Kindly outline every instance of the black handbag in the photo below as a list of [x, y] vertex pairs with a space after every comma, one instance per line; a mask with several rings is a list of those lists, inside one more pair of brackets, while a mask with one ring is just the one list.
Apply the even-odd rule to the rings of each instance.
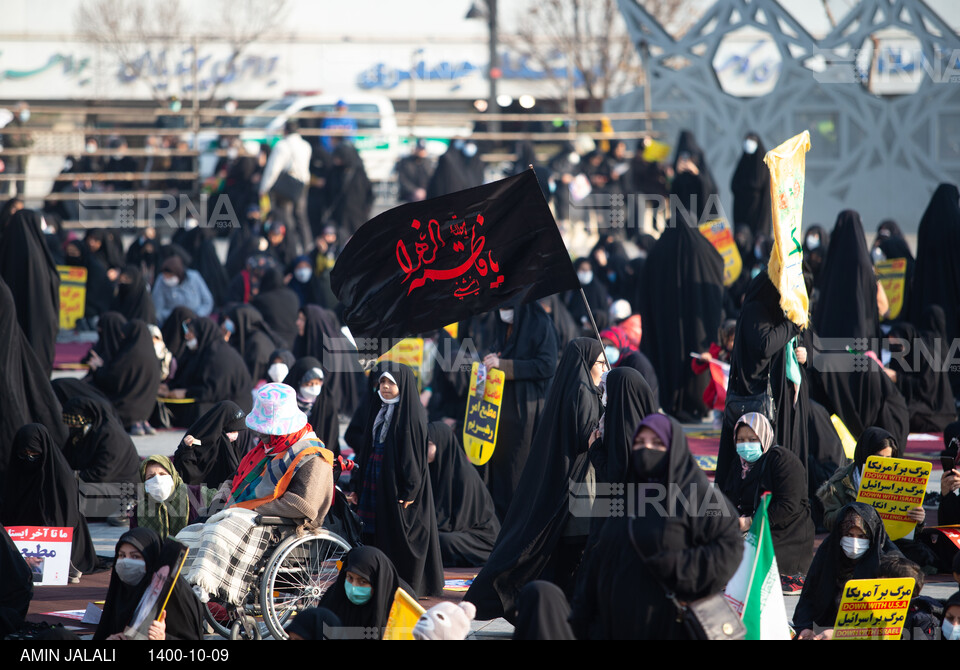
[[655, 572], [647, 563], [647, 558], [640, 549], [634, 536], [632, 523], [628, 523], [628, 535], [634, 549], [667, 597], [674, 605], [677, 611], [677, 622], [682, 624], [692, 640], [743, 640], [746, 636], [746, 629], [740, 618], [720, 592], [700, 599], [684, 603], [679, 600], [673, 592], [664, 585]]
[[288, 172], [284, 171], [279, 176], [275, 182], [271, 191], [280, 197], [295, 202], [299, 201], [305, 187], [305, 183], [295, 178]]
[[724, 414], [725, 423], [732, 427], [736, 425], [737, 420], [745, 414], [755, 412], [764, 415], [770, 422], [772, 426], [776, 426], [776, 412], [769, 375], [768, 373], [767, 384], [767, 390], [758, 394], [742, 396], [727, 392]]

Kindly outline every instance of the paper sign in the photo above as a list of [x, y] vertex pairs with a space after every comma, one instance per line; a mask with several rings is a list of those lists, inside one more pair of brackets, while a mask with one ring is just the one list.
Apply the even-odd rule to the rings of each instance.
[[70, 559], [71, 555], [73, 529], [64, 527], [13, 526], [5, 528], [31, 569], [34, 586], [64, 585], [68, 583]]
[[377, 362], [389, 361], [409, 366], [413, 372], [417, 381], [418, 390], [421, 390], [421, 377], [424, 355], [424, 342], [423, 338], [405, 338], [396, 344], [388, 351], [379, 358]]
[[842, 598], [834, 628], [833, 639], [862, 640], [900, 640], [915, 585], [914, 578], [899, 578], [868, 580], [849, 580], [844, 586]]
[[802, 247], [801, 242], [802, 212], [805, 178], [805, 154], [810, 148], [809, 131], [804, 131], [767, 153], [763, 159], [771, 174], [772, 227], [774, 242], [768, 266], [768, 273], [772, 282], [779, 292], [781, 308], [790, 320], [802, 328], [807, 327], [809, 302], [802, 273]]
[[883, 521], [887, 533], [892, 540], [904, 538], [915, 529], [916, 523], [906, 515], [909, 511], [922, 505], [932, 467], [931, 462], [871, 456], [866, 460], [856, 501], [865, 503], [874, 507]]
[[722, 257], [724, 262], [724, 275], [723, 280], [724, 286], [729, 287], [738, 279], [742, 270], [742, 260], [734, 239], [729, 222], [724, 219], [717, 219], [701, 223], [698, 227], [701, 234], [706, 238]]
[[486, 371], [475, 361], [472, 365], [463, 436], [463, 445], [469, 460], [475, 465], [482, 465], [489, 461], [496, 445], [497, 434], [505, 375], [502, 370], [494, 369]]
[[146, 640], [151, 623], [159, 618], [179, 577], [188, 552], [187, 547], [171, 539], [166, 539], [161, 552], [161, 566], [151, 577], [148, 585], [131, 619], [130, 624], [124, 629], [124, 634], [127, 639]]
[[896, 258], [875, 263], [875, 271], [888, 300], [889, 310], [886, 320], [896, 319], [901, 313], [903, 306], [907, 259], [903, 258]]
[[412, 630], [425, 610], [420, 604], [403, 590], [398, 588], [388, 618], [382, 640], [414, 640]]
[[78, 320], [84, 317], [85, 309], [87, 274], [87, 269], [83, 267], [57, 265], [57, 269], [60, 277], [59, 295], [60, 299], [60, 309], [59, 316], [61, 329], [69, 330], [74, 329]]

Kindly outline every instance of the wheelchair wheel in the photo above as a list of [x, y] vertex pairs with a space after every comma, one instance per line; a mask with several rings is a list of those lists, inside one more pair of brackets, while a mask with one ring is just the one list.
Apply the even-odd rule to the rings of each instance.
[[325, 529], [299, 537], [294, 535], [286, 539], [277, 546], [268, 562], [261, 581], [260, 601], [263, 618], [267, 628], [274, 639], [282, 640], [287, 638], [284, 627], [291, 616], [298, 612], [318, 604], [326, 590], [336, 582], [338, 574], [337, 564], [351, 547], [343, 538]]

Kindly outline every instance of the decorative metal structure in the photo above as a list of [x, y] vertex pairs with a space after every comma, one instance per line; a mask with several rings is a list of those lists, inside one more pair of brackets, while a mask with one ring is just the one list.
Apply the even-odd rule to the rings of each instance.
[[[807, 128], [811, 133], [812, 149], [807, 158], [807, 187], [804, 208], [805, 226], [820, 223], [831, 227], [839, 210], [857, 209], [870, 233], [885, 218], [895, 219], [907, 233], [915, 231], [930, 196], [940, 182], [960, 183], [960, 36], [922, 0], [864, 0], [848, 11], [824, 37], [817, 38], [778, 0], [717, 0], [685, 34], [675, 38], [644, 9], [642, 0], [620, 0], [620, 7], [635, 45], [647, 61], [654, 110], [668, 112], [670, 118], [653, 124], [670, 144], [682, 128], [694, 131], [720, 187], [726, 213], [732, 214], [730, 179], [741, 154], [744, 134], [757, 131], [768, 149]], [[641, 88], [606, 104], [609, 112], [643, 109], [643, 92]], [[616, 124], [617, 130], [640, 130], [639, 124]], [[879, 33], [891, 46], [884, 51], [874, 39]], [[881, 48], [878, 60], [871, 68], [872, 49]], [[754, 97], [737, 97], [726, 90], [742, 95], [744, 86]], [[737, 76], [746, 76], [745, 86], [737, 85]]]

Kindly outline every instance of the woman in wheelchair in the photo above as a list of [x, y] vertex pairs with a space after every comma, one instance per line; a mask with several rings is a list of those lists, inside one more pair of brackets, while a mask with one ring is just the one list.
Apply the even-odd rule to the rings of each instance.
[[[242, 605], [249, 589], [251, 573], [269, 544], [274, 527], [260, 523], [260, 517], [281, 517], [296, 522], [298, 533], [320, 527], [330, 507], [334, 490], [332, 465], [333, 455], [316, 436], [305, 415], [298, 409], [295, 389], [280, 382], [261, 386], [255, 394], [253, 411], [246, 417], [246, 426], [261, 436], [259, 442], [242, 460], [234, 477], [226, 481], [217, 496], [226, 499], [226, 508], [209, 518], [206, 523], [187, 526], [176, 538], [189, 547], [187, 578], [203, 601], [213, 597], [232, 605]], [[219, 502], [215, 499], [210, 508], [215, 508]]]

